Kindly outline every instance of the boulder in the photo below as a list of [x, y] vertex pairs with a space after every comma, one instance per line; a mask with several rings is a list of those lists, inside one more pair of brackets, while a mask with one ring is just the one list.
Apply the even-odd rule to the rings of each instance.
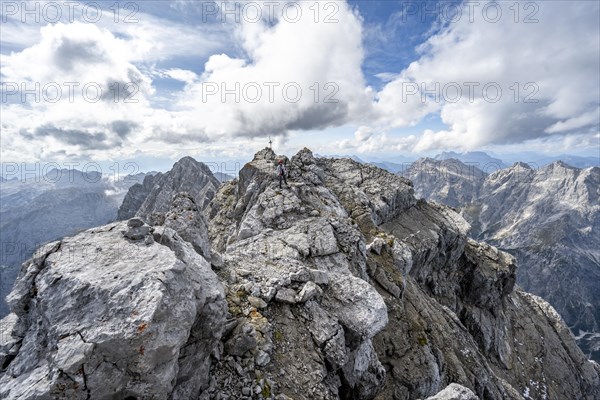
[[469, 389], [456, 383], [452, 383], [446, 387], [446, 388], [435, 395], [426, 399], [427, 400], [479, 400], [479, 398]]
[[[225, 305], [223, 288], [207, 262], [173, 231], [171, 236], [178, 249], [156, 243], [148, 246], [141, 242], [125, 240], [119, 232], [128, 228], [124, 222], [92, 229], [47, 246], [25, 265], [8, 300], [16, 318], [13, 335], [18, 340], [9, 349], [15, 357], [5, 362], [5, 370], [0, 377], [0, 397], [5, 399], [64, 398], [84, 399], [93, 398], [101, 399], [135, 397], [140, 398], [188, 398], [196, 396], [209, 379], [210, 355], [218, 346], [225, 318]], [[193, 361], [184, 355], [199, 352]]]

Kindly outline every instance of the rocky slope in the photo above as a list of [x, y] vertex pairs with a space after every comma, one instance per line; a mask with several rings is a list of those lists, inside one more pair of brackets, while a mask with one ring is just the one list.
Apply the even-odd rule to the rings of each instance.
[[481, 173], [463, 173], [471, 170], [455, 161], [450, 168], [441, 163], [423, 159], [413, 165], [406, 176], [414, 182], [416, 192], [419, 196], [458, 208], [472, 225], [471, 237], [482, 240], [509, 252], [515, 256], [520, 267], [517, 272], [517, 282], [526, 290], [541, 296], [552, 304], [565, 320], [578, 340], [579, 345], [590, 358], [600, 361], [600, 235], [600, 168], [577, 169], [561, 162], [556, 162], [536, 171], [525, 163], [517, 163], [511, 167], [486, 176]]
[[[225, 305], [222, 288], [207, 262], [173, 231], [167, 227], [153, 234], [161, 244], [152, 244], [153, 237], [150, 227], [121, 222], [93, 229], [44, 247], [24, 266], [21, 275], [8, 299], [12, 310], [17, 316], [11, 338], [4, 342], [0, 354], [4, 369], [0, 381], [0, 398], [106, 399], [123, 398], [163, 399], [169, 396], [185, 399], [187, 392], [196, 392], [207, 380], [211, 354], [217, 347], [225, 318]], [[178, 395], [172, 390], [176, 380]], [[121, 231], [132, 233], [128, 239]], [[186, 351], [196, 356], [186, 358]]]
[[[347, 159], [315, 159], [307, 148], [288, 160], [265, 148], [240, 171], [239, 179], [223, 184], [205, 209], [190, 193], [175, 193], [163, 218], [132, 219], [96, 228], [42, 248], [24, 267], [9, 299], [13, 313], [2, 322], [0, 398], [258, 399], [386, 399], [474, 399], [599, 399], [600, 368], [583, 357], [558, 314], [545, 301], [514, 288], [516, 266], [511, 255], [467, 238], [468, 224], [450, 208], [415, 200], [410, 182], [383, 170]], [[279, 189], [272, 170], [278, 158], [287, 160], [290, 186]]]
[[491, 174], [485, 181], [479, 198], [475, 206], [469, 209], [469, 218], [474, 221], [476, 237], [512, 253], [523, 267], [519, 269], [517, 275], [518, 281], [524, 288], [546, 299], [556, 308], [579, 339], [579, 343], [589, 356], [600, 362], [600, 256], [600, 168], [577, 169], [559, 161], [538, 170], [533, 170], [526, 164], [519, 163], [510, 168]]

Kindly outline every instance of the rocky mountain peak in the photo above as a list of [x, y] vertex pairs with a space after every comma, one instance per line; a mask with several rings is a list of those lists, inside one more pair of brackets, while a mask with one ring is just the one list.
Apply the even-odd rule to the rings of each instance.
[[561, 160], [558, 160], [548, 165], [549, 166], [555, 168], [569, 169], [574, 170], [575, 170], [579, 169], [572, 166]]
[[164, 219], [165, 213], [169, 211], [172, 199], [177, 193], [184, 192], [191, 196], [199, 208], [203, 210], [207, 207], [220, 185], [210, 169], [206, 164], [197, 161], [191, 157], [184, 157], [175, 163], [170, 171], [146, 177], [143, 183], [134, 185], [130, 189], [123, 202], [118, 214], [118, 219], [125, 219], [137, 216], [149, 222], [154, 222]]
[[500, 168], [506, 166], [503, 161], [497, 158], [493, 157], [488, 154], [484, 152], [478, 151], [474, 151], [470, 152], [460, 153], [451, 151], [447, 152], [443, 152], [433, 157], [437, 160], [451, 159], [455, 159], [468, 164], [474, 164], [478, 167], [485, 170], [489, 168]]
[[299, 151], [295, 156], [298, 159], [302, 160], [304, 164], [314, 164], [315, 162], [315, 158], [312, 151], [305, 147]]
[[493, 172], [488, 176], [486, 184], [490, 182], [501, 184], [508, 181], [528, 182], [533, 178], [535, 174], [535, 170], [528, 164], [523, 162], [516, 162], [510, 167], [503, 169], [497, 170]]
[[[600, 385], [597, 369], [583, 357], [557, 314], [542, 300], [516, 290], [514, 257], [467, 238], [468, 223], [448, 207], [416, 200], [409, 180], [380, 169], [348, 159], [320, 159], [304, 148], [289, 159], [264, 148], [240, 171], [239, 179], [221, 184], [205, 209], [197, 190], [211, 184], [211, 180], [186, 182], [200, 177], [175, 168], [158, 179], [143, 204], [157, 204], [168, 196], [168, 207], [162, 218], [136, 218], [94, 229], [56, 243], [25, 264], [11, 297], [11, 332], [0, 345], [4, 369], [0, 376], [0, 395], [4, 398], [33, 398], [37, 395], [89, 398], [117, 397], [191, 399], [229, 398], [298, 399], [396, 399], [425, 398], [442, 391], [438, 398], [458, 394], [466, 398], [513, 399], [524, 400], [520, 393], [557, 398], [590, 398]], [[281, 188], [273, 170], [277, 159], [287, 160], [288, 185]], [[90, 245], [98, 260], [61, 257]], [[131, 264], [107, 251], [121, 247], [136, 258]]]
[[549, 177], [551, 176], [555, 178], [570, 180], [575, 179], [585, 170], [583, 169], [574, 167], [560, 160], [558, 160], [545, 166], [538, 169], [537, 173]]
[[209, 167], [205, 164], [196, 160], [190, 156], [186, 156], [177, 161], [173, 166], [171, 170], [175, 174], [180, 174], [190, 173], [187, 170], [191, 169], [193, 171], [199, 170], [208, 175], [212, 175], [212, 172]]
[[486, 174], [474, 165], [468, 165], [457, 159], [450, 158], [441, 160], [428, 158], [422, 158], [414, 162], [402, 175], [410, 180], [414, 184], [416, 196], [441, 202], [452, 207], [460, 207], [461, 205], [468, 204], [477, 196], [483, 184]]
[[509, 169], [516, 170], [533, 170], [533, 168], [528, 164], [524, 162], [518, 161], [519, 162], [515, 162]]
[[276, 156], [275, 152], [269, 147], [266, 147], [255, 154], [253, 158], [253, 161], [264, 160], [268, 160], [272, 161], [275, 160]]
[[413, 163], [412, 162], [411, 166], [422, 165], [435, 165], [440, 163], [440, 160], [428, 157], [422, 157], [424, 158], [420, 158]]

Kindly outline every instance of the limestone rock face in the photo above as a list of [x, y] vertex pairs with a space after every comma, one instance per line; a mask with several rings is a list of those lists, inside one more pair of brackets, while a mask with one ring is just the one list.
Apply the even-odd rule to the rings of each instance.
[[145, 198], [134, 214], [152, 224], [156, 223], [156, 218], [162, 219], [165, 213], [169, 211], [173, 198], [177, 193], [184, 192], [189, 194], [200, 210], [205, 210], [221, 183], [214, 177], [208, 166], [189, 157], [185, 157], [175, 163], [169, 172], [162, 174], [158, 174], [149, 181], [145, 180], [142, 188], [137, 187], [138, 193], [134, 190], [131, 194], [131, 201], [120, 215], [129, 216], [139, 201], [132, 200], [137, 196]]
[[472, 391], [465, 387], [454, 383], [449, 385], [443, 390], [434, 396], [427, 398], [427, 400], [480, 400]]
[[[211, 352], [216, 351], [225, 320], [225, 305], [223, 288], [207, 262], [192, 247], [169, 229], [149, 245], [142, 240], [131, 240], [120, 232], [128, 229], [125, 221], [100, 227], [43, 247], [22, 268], [21, 274], [8, 298], [15, 320], [0, 382], [0, 397], [7, 399], [63, 398], [68, 399], [154, 398], [161, 399], [169, 397], [185, 399], [197, 394], [208, 382]], [[159, 244], [163, 235], [171, 235], [170, 239]], [[194, 360], [184, 356], [200, 352]]]
[[[24, 268], [9, 299], [13, 312], [5, 322], [11, 336], [0, 343], [0, 359], [5, 366], [0, 376], [3, 398], [57, 397], [190, 399], [405, 400], [439, 396], [498, 400], [536, 398], [596, 400], [600, 384], [598, 366], [586, 360], [560, 318], [547, 303], [515, 288], [515, 258], [466, 236], [470, 226], [459, 214], [444, 206], [415, 200], [409, 181], [377, 168], [350, 160], [315, 158], [308, 148], [288, 159], [268, 149], [261, 150], [239, 173], [239, 178], [222, 184], [203, 213], [197, 197], [184, 193], [171, 194], [169, 207], [161, 221], [134, 219], [89, 231], [42, 249]], [[288, 186], [281, 189], [274, 173], [277, 160], [285, 161], [289, 174]], [[106, 253], [119, 245], [139, 259], [132, 263]], [[97, 261], [78, 256], [59, 261], [58, 256], [90, 247]], [[210, 254], [213, 271], [205, 258]]]
[[[376, 349], [389, 355], [381, 361], [390, 368], [395, 378], [386, 389], [387, 398], [403, 398], [401, 393], [411, 392], [410, 387], [417, 396], [426, 397], [437, 392], [453, 381], [469, 388], [479, 397], [496, 399], [519, 398], [526, 392], [533, 398], [596, 398], [600, 384], [596, 364], [589, 362], [577, 347], [561, 319], [548, 304], [536, 297], [534, 302], [526, 294], [515, 288], [516, 265], [513, 257], [490, 246], [467, 238], [468, 225], [456, 213], [445, 207], [420, 201], [416, 206], [394, 220], [381, 226], [384, 231], [403, 240], [410, 250], [411, 269], [402, 302], [394, 308], [395, 317], [390, 313], [390, 322], [375, 343]], [[422, 366], [412, 370], [402, 367], [408, 363]], [[405, 336], [396, 336], [396, 331], [412, 332]]]
[[[387, 308], [382, 298], [367, 281], [364, 237], [334, 193], [324, 185], [325, 172], [306, 148], [288, 162], [289, 188], [279, 189], [274, 172], [277, 160], [285, 158], [265, 149], [241, 170], [239, 181], [225, 184], [211, 205], [210, 233], [213, 245], [222, 255], [224, 264], [218, 273], [226, 282], [231, 313], [237, 324], [226, 344], [226, 359], [214, 371], [220, 391], [232, 396], [244, 389], [244, 382], [252, 382], [259, 375], [266, 382], [260, 391], [278, 393], [297, 399], [372, 398], [378, 392], [385, 374], [372, 345], [372, 338], [387, 324]], [[238, 387], [227, 388], [226, 382], [237, 376]], [[268, 305], [259, 309], [255, 298], [259, 298]]]
[[183, 239], [191, 244], [197, 252], [208, 260], [212, 259], [211, 258], [210, 244], [208, 238], [207, 222], [192, 196], [185, 192], [180, 192], [173, 196], [170, 210], [166, 213], [163, 225], [172, 229], [178, 233]]

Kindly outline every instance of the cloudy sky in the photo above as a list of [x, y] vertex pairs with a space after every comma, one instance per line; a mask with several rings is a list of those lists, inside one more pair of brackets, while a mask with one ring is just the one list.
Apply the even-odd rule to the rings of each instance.
[[206, 2], [191, 0], [123, 2], [1, 1], [1, 161], [124, 160], [172, 160], [188, 154], [203, 160], [245, 159], [272, 140], [278, 153], [292, 153], [305, 146], [320, 154], [355, 154], [362, 157], [433, 154], [446, 150], [488, 150], [497, 154], [527, 150], [550, 154], [598, 155], [600, 151], [600, 58], [599, 1], [452, 2], [388, 1], [228, 1]]

